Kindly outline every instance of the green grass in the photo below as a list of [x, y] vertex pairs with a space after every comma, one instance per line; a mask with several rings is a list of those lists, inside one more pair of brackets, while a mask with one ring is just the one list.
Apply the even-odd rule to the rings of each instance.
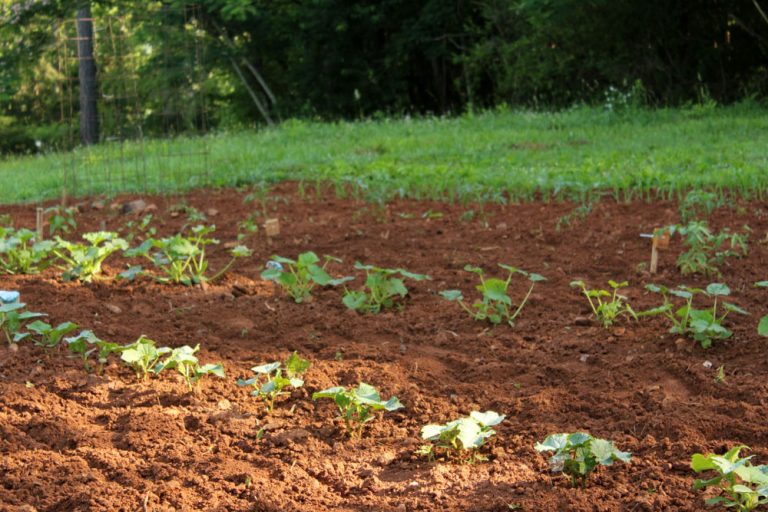
[[[303, 182], [309, 194], [318, 183], [334, 186], [340, 195], [350, 193], [378, 202], [394, 196], [469, 201], [524, 200], [540, 196], [583, 199], [598, 191], [606, 191], [621, 199], [661, 197], [678, 197], [690, 189], [706, 189], [748, 198], [768, 196], [768, 153], [765, 149], [765, 135], [768, 131], [768, 111], [752, 104], [723, 108], [694, 107], [683, 109], [615, 113], [596, 108], [576, 108], [555, 114], [503, 110], [454, 118], [391, 119], [334, 123], [289, 121], [274, 129], [215, 134], [207, 137], [146, 141], [143, 146], [105, 144], [89, 150], [0, 160], [0, 203], [28, 202], [59, 197], [66, 170], [76, 170], [76, 181], [68, 186], [70, 195], [137, 191], [170, 192], [209, 184], [213, 186], [233, 186], [290, 179]], [[200, 153], [207, 146], [207, 157]]]

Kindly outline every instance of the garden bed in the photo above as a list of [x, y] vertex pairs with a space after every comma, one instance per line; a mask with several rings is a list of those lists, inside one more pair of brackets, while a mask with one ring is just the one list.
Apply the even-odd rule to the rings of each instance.
[[[556, 229], [557, 220], [574, 211], [574, 204], [540, 202], [506, 206], [465, 207], [413, 201], [391, 202], [385, 209], [331, 196], [300, 199], [293, 185], [281, 185], [269, 215], [280, 219], [281, 233], [268, 246], [262, 229], [248, 244], [255, 253], [208, 288], [162, 285], [142, 278], [135, 282], [64, 283], [53, 268], [35, 276], [0, 277], [0, 289], [18, 289], [31, 310], [47, 312], [54, 323], [70, 320], [108, 340], [127, 344], [142, 334], [171, 346], [202, 344], [201, 359], [224, 363], [226, 379], [204, 378], [195, 394], [170, 373], [141, 383], [130, 370], [113, 362], [100, 375], [89, 373], [63, 350], [46, 351], [31, 344], [0, 348], [0, 500], [3, 510], [411, 511], [416, 510], [563, 510], [580, 511], [703, 510], [705, 493], [693, 490], [689, 461], [693, 452], [723, 451], [738, 443], [749, 445], [758, 462], [768, 462], [766, 343], [756, 332], [757, 319], [768, 311], [768, 291], [753, 288], [753, 282], [768, 278], [768, 210], [757, 202], [717, 210], [710, 219], [714, 226], [751, 227], [749, 256], [727, 261], [721, 280], [733, 289], [732, 301], [751, 312], [749, 317], [729, 317], [734, 336], [707, 349], [671, 334], [662, 318], [623, 321], [608, 330], [590, 319], [587, 301], [568, 284], [576, 278], [604, 288], [609, 279], [630, 281], [626, 294], [637, 310], [659, 305], [659, 297], [644, 290], [645, 283], [706, 285], [706, 278], [683, 278], [675, 267], [678, 243], [661, 253], [659, 274], [647, 274], [651, 243], [638, 235], [680, 220], [674, 203], [598, 203], [585, 218]], [[352, 275], [355, 260], [430, 274], [433, 280], [409, 283], [411, 293], [402, 310], [364, 315], [349, 311], [341, 302], [342, 289], [317, 289], [309, 303], [296, 304], [258, 276], [272, 253], [291, 257], [308, 250], [344, 259], [328, 268], [333, 275]], [[462, 270], [466, 264], [480, 265], [493, 275], [501, 262], [545, 275], [514, 327], [474, 322], [458, 305], [440, 298], [439, 291], [457, 287], [474, 299], [475, 276]], [[481, 451], [489, 461], [470, 464], [431, 462], [413, 453], [421, 446], [420, 427], [488, 408], [507, 415], [494, 440]], [[549, 472], [547, 459], [533, 448], [550, 433], [587, 431], [633, 453], [632, 462], [599, 469], [585, 490], [570, 488], [566, 479]], [[373, 421], [362, 440], [347, 440], [331, 403], [312, 402], [310, 393], [335, 385], [353, 385], [360, 381], [375, 385], [385, 398], [395, 394], [406, 407]], [[208, 214], [222, 242], [234, 240], [238, 223], [256, 208], [235, 191], [205, 191], [178, 197], [150, 197], [160, 234], [172, 234], [186, 222], [183, 215], [171, 216], [167, 208], [182, 201]], [[294, 350], [312, 362], [304, 387], [278, 400], [273, 415], [235, 379], [250, 376], [251, 366], [287, 357]], [[77, 218], [79, 231], [118, 228], [131, 218], [88, 200]], [[13, 215], [17, 225], [34, 226], [34, 208], [7, 206], [0, 210]], [[212, 268], [228, 261], [225, 247], [212, 250]], [[517, 277], [512, 283], [513, 297], [526, 293], [527, 281]], [[106, 262], [108, 276], [124, 269], [119, 257]], [[726, 381], [716, 382], [717, 369], [722, 366]]]

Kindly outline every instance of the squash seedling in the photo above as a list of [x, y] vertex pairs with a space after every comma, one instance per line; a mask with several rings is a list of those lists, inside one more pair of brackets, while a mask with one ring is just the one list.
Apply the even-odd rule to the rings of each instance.
[[83, 330], [77, 336], [63, 338], [70, 352], [81, 357], [86, 370], [90, 371], [91, 368], [88, 362], [90, 356], [95, 353], [99, 364], [98, 373], [101, 373], [103, 366], [107, 363], [109, 354], [122, 351], [123, 346], [117, 343], [109, 342], [100, 339], [91, 330]]
[[47, 217], [50, 236], [54, 236], [58, 233], [66, 234], [74, 231], [77, 227], [77, 223], [75, 219], [75, 215], [78, 211], [77, 208], [71, 207], [56, 206], [45, 209], [44, 213]]
[[[511, 327], [522, 311], [536, 284], [547, 279], [537, 273], [529, 273], [520, 269], [502, 264], [498, 265], [509, 273], [506, 279], [492, 278], [485, 278], [482, 268], [471, 265], [465, 265], [464, 270], [478, 275], [481, 282], [475, 288], [482, 293], [482, 299], [474, 302], [471, 307], [465, 303], [462, 293], [458, 290], [448, 290], [440, 292], [441, 296], [447, 300], [457, 302], [475, 320], [487, 320], [496, 326], [505, 320]], [[526, 294], [516, 308], [508, 293], [508, 289], [512, 278], [516, 273], [527, 277], [531, 284]]]
[[49, 323], [37, 320], [27, 325], [26, 329], [37, 335], [38, 339], [34, 341], [36, 345], [49, 349], [55, 348], [62, 340], [64, 336], [79, 328], [74, 322], [64, 322], [53, 328]]
[[614, 461], [629, 462], [632, 454], [618, 450], [611, 441], [595, 438], [588, 434], [578, 432], [576, 433], [563, 433], [550, 435], [541, 443], [536, 443], [535, 448], [537, 452], [555, 452], [549, 459], [550, 468], [554, 472], [563, 472], [571, 478], [571, 482], [574, 488], [580, 483], [582, 488], [586, 488], [588, 478], [598, 465], [608, 466], [612, 465]]
[[723, 455], [709, 454], [705, 455], [697, 453], [692, 456], [691, 467], [695, 472], [714, 471], [717, 475], [708, 480], [695, 479], [694, 489], [718, 488], [722, 491], [721, 495], [708, 499], [704, 502], [710, 506], [718, 505], [742, 512], [751, 511], [762, 505], [768, 504], [768, 466], [764, 465], [754, 466], [750, 463], [752, 456], [740, 458], [738, 453], [747, 446], [740, 445], [734, 447]]
[[260, 274], [263, 279], [273, 281], [281, 286], [296, 303], [300, 303], [310, 296], [313, 288], [317, 285], [324, 286], [337, 286], [353, 279], [352, 277], [345, 277], [334, 280], [325, 270], [328, 264], [332, 261], [340, 262], [340, 259], [330, 256], [324, 256], [325, 262], [322, 266], [319, 265], [320, 259], [314, 252], [310, 251], [300, 254], [296, 260], [274, 255], [271, 261], [280, 264], [270, 266]]
[[719, 268], [728, 257], [738, 257], [745, 256], [748, 251], [747, 239], [749, 234], [732, 233], [727, 229], [719, 233], [712, 233], [706, 221], [692, 221], [685, 225], [672, 225], [667, 228], [671, 235], [678, 233], [683, 237], [683, 243], [688, 249], [677, 258], [677, 265], [683, 275], [694, 274], [698, 273], [707, 276], [717, 276], [721, 275]]
[[403, 269], [391, 269], [381, 268], [356, 262], [353, 268], [366, 271], [366, 278], [363, 290], [346, 290], [342, 301], [348, 308], [363, 313], [377, 313], [384, 309], [392, 308], [398, 298], [402, 299], [409, 293], [404, 283], [405, 278], [416, 281], [431, 280], [430, 276], [423, 274], [416, 274]]
[[109, 256], [115, 252], [127, 249], [128, 245], [126, 241], [118, 237], [117, 233], [100, 231], [83, 234], [82, 238], [91, 245], [66, 241], [57, 236], [54, 252], [67, 265], [60, 268], [64, 270], [63, 277], [64, 281], [78, 280], [82, 282], [89, 282], [100, 276], [103, 262]]
[[35, 318], [46, 316], [45, 314], [27, 311], [22, 311], [26, 305], [19, 302], [5, 303], [0, 304], [0, 330], [5, 336], [9, 344], [13, 344], [23, 340], [31, 334], [29, 333], [22, 333], [21, 330], [26, 321]]
[[[705, 289], [693, 288], [683, 286], [673, 289], [653, 284], [646, 285], [646, 289], [652, 292], [661, 294], [664, 302], [661, 306], [639, 313], [638, 316], [646, 316], [663, 315], [673, 323], [668, 332], [690, 337], [699, 342], [703, 349], [710, 348], [714, 340], [729, 339], [733, 333], [722, 324], [730, 312], [746, 315], [749, 313], [745, 310], [729, 302], [722, 302], [722, 312], [718, 310], [719, 297], [725, 297], [731, 294], [729, 287], [721, 283], [710, 283]], [[697, 309], [693, 307], [693, 300], [696, 295], [708, 298], [713, 300], [712, 306], [705, 309]], [[683, 306], [676, 308], [669, 296], [679, 297], [685, 301]]]
[[200, 345], [198, 344], [193, 348], [189, 346], [184, 346], [172, 349], [167, 358], [157, 364], [154, 369], [154, 373], [158, 375], [165, 370], [175, 369], [184, 379], [190, 391], [192, 391], [202, 377], [206, 375], [213, 375], [221, 378], [225, 377], [223, 365], [219, 364], [208, 364], [200, 365], [199, 360], [195, 354], [199, 351]]
[[142, 335], [137, 341], [124, 347], [121, 352], [121, 360], [133, 369], [140, 380], [146, 380], [148, 374], [155, 371], [155, 365], [159, 362], [160, 358], [172, 350], [167, 347], [157, 347], [156, 342]]
[[0, 272], [11, 275], [18, 274], [35, 274], [50, 266], [54, 255], [53, 251], [56, 245], [52, 240], [37, 241], [35, 232], [27, 229], [14, 230], [13, 228], [6, 228], [0, 227]]
[[[765, 337], [768, 337], [768, 315], [764, 315], [760, 320], [758, 326], [758, 334]], [[755, 286], [763, 288], [768, 288], [768, 281], [760, 281], [756, 283], [755, 282]]]
[[346, 431], [351, 438], [361, 438], [365, 425], [376, 418], [376, 411], [394, 411], [404, 407], [395, 396], [384, 402], [377, 390], [371, 385], [364, 383], [360, 383], [357, 388], [349, 389], [339, 386], [330, 388], [313, 394], [311, 399], [315, 400], [325, 398], [334, 400], [340, 413], [340, 418], [344, 420]]
[[240, 386], [251, 386], [255, 388], [250, 395], [261, 397], [266, 404], [269, 413], [273, 412], [275, 400], [279, 395], [286, 394], [283, 390], [289, 386], [296, 389], [304, 385], [303, 375], [310, 366], [310, 361], [300, 358], [295, 351], [285, 362], [283, 368], [279, 361], [250, 368], [257, 376], [247, 379], [239, 379], [236, 383]]
[[457, 419], [442, 425], [432, 424], [421, 427], [421, 438], [433, 443], [422, 446], [417, 453], [428, 456], [430, 460], [434, 460], [442, 451], [459, 460], [465, 460], [471, 462], [486, 460], [474, 451], [483, 446], [488, 439], [497, 433], [492, 428], [503, 421], [505, 416], [489, 410], [483, 413], [476, 411], [471, 412], [469, 416]]
[[637, 320], [638, 316], [632, 308], [627, 302], [627, 297], [618, 293], [618, 290], [628, 286], [628, 282], [626, 281], [619, 283], [613, 280], [608, 281], [609, 286], [612, 288], [612, 292], [602, 289], [588, 289], [584, 281], [577, 280], [570, 283], [570, 287], [580, 288], [583, 294], [587, 299], [596, 319], [601, 322], [604, 328], [608, 328], [622, 316], [629, 316]]

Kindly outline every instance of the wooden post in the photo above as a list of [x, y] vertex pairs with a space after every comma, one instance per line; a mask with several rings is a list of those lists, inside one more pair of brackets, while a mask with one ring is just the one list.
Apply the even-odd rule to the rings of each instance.
[[264, 224], [264, 227], [267, 238], [268, 245], [271, 245], [272, 241], [272, 237], [279, 236], [280, 232], [279, 218], [273, 218], [271, 219], [267, 219]]
[[666, 228], [662, 228], [654, 230], [652, 240], [652, 251], [649, 271], [652, 274], [656, 274], [658, 267], [658, 251], [661, 250], [667, 249], [669, 245], [669, 232]]
[[41, 207], [36, 207], [36, 220], [37, 242], [44, 240], [44, 209]]

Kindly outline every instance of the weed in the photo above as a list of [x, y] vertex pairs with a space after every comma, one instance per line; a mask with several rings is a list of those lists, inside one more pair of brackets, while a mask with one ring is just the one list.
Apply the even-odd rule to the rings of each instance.
[[676, 264], [683, 275], [694, 274], [702, 274], [706, 276], [721, 275], [720, 268], [728, 257], [740, 257], [746, 255], [748, 251], [747, 239], [749, 234], [732, 233], [727, 229], [719, 233], [714, 233], [710, 230], [706, 221], [692, 221], [684, 226], [674, 225], [667, 228], [672, 236], [678, 232], [683, 238], [684, 244], [688, 249], [678, 257]]
[[605, 328], [609, 327], [622, 316], [629, 316], [637, 320], [638, 316], [632, 308], [627, 302], [627, 297], [619, 294], [617, 290], [629, 286], [627, 281], [619, 283], [612, 280], [607, 281], [612, 290], [612, 292], [602, 289], [587, 289], [586, 284], [581, 279], [570, 283], [571, 287], [580, 288], [583, 294], [588, 300], [590, 306], [597, 320], [600, 321]]
[[68, 208], [60, 206], [55, 206], [46, 209], [43, 214], [47, 216], [50, 236], [54, 236], [59, 233], [64, 234], [70, 233], [77, 229], [77, 223], [75, 219], [75, 215], [78, 211], [77, 208], [72, 207]]

